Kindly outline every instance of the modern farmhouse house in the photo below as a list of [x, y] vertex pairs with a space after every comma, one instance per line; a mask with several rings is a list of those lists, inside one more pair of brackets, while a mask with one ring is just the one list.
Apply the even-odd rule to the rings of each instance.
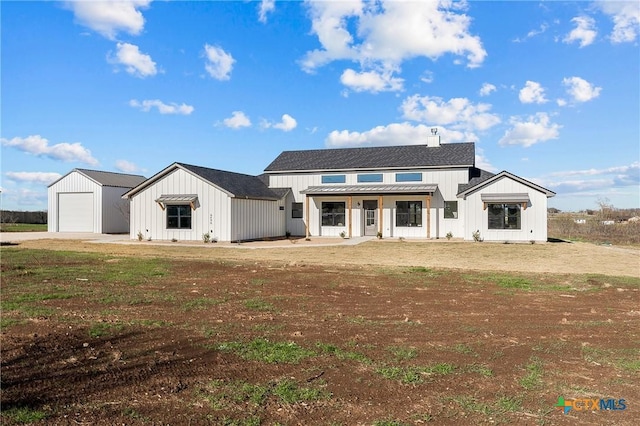
[[373, 236], [388, 238], [443, 238], [448, 235], [472, 241], [475, 237], [490, 241], [547, 241], [547, 199], [555, 193], [506, 171], [495, 174], [475, 168], [475, 145], [471, 143], [441, 144], [439, 135], [429, 136], [426, 145], [284, 151], [266, 168], [264, 174], [258, 177], [178, 163], [173, 164], [122, 196], [131, 200], [131, 238], [143, 237], [164, 240], [201, 240], [205, 233], [220, 241], [236, 241], [290, 235], [346, 237]]
[[102, 233], [126, 233], [130, 232], [129, 223], [129, 204], [120, 198], [126, 192], [146, 180], [145, 176], [83, 169], [74, 169], [48, 186], [48, 232], [79, 232]]

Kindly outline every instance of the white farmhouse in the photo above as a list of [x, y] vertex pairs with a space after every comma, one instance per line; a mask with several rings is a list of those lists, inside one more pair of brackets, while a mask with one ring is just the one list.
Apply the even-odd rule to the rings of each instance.
[[55, 232], [124, 233], [129, 233], [129, 204], [121, 199], [122, 194], [146, 180], [144, 176], [83, 169], [74, 169], [48, 186], [48, 232]]
[[282, 236], [286, 234], [310, 237], [328, 236], [432, 239], [448, 235], [473, 241], [474, 235], [486, 241], [547, 241], [547, 199], [556, 193], [505, 171], [495, 174], [475, 168], [475, 147], [473, 143], [440, 144], [439, 135], [429, 137], [426, 145], [284, 151], [266, 167], [264, 174], [258, 177], [178, 163], [172, 165], [122, 196], [131, 200], [131, 237], [136, 239], [140, 232], [145, 238], [161, 239], [198, 240], [206, 233], [220, 241], [235, 241]]

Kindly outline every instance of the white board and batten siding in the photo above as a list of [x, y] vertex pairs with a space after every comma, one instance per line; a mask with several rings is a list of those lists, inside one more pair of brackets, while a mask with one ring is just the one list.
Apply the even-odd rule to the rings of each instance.
[[[151, 185], [145, 188], [131, 198], [131, 218], [130, 235], [132, 239], [137, 239], [139, 231], [145, 239], [158, 240], [202, 240], [204, 234], [209, 233], [211, 238], [221, 241], [230, 241], [232, 237], [228, 225], [231, 220], [231, 202], [228, 194], [200, 178], [184, 170], [178, 168]], [[191, 213], [191, 229], [166, 229], [166, 212], [155, 200], [166, 194], [195, 194], [198, 198]]]
[[[472, 233], [479, 229], [481, 238], [487, 241], [526, 242], [547, 242], [547, 195], [529, 186], [508, 177], [504, 177], [483, 187], [467, 196], [465, 202], [465, 222], [466, 232], [464, 236], [465, 240], [473, 240]], [[529, 201], [526, 209], [520, 208], [521, 220], [521, 229], [488, 229], [488, 210], [484, 208], [484, 204], [482, 200], [482, 194], [509, 194], [512, 193], [528, 193]]]
[[74, 171], [48, 187], [48, 232], [80, 232], [103, 233], [102, 222], [103, 216], [101, 198], [102, 200], [102, 186], [81, 174]]
[[231, 198], [231, 215], [234, 219], [231, 223], [230, 238], [231, 241], [251, 240], [254, 239], [276, 237], [284, 236], [286, 231], [286, 209], [279, 210], [281, 206], [284, 207], [284, 199], [278, 201], [253, 199]]
[[[292, 197], [287, 197], [286, 208], [286, 229], [293, 235], [305, 235], [305, 220], [309, 221], [310, 227], [309, 231], [312, 236], [339, 236], [341, 232], [348, 233], [348, 221], [344, 226], [328, 227], [321, 226], [321, 202], [346, 201], [348, 195], [329, 197], [308, 197], [312, 200], [309, 210], [309, 219], [306, 218], [307, 210], [303, 205], [305, 219], [291, 218], [291, 202], [306, 203], [305, 196], [299, 192], [311, 186], [330, 186], [334, 184], [322, 184], [321, 179], [322, 175], [345, 175], [345, 183], [339, 185], [367, 185], [357, 181], [357, 175], [362, 174], [379, 173], [383, 175], [382, 184], [396, 184], [396, 173], [422, 173], [421, 183], [438, 184], [438, 190], [431, 200], [431, 230], [430, 234], [432, 238], [443, 238], [448, 231], [457, 237], [462, 237], [464, 225], [461, 213], [462, 203], [456, 197], [458, 185], [468, 183], [468, 169], [464, 168], [426, 169], [407, 169], [337, 172], [308, 172], [278, 173], [270, 174], [269, 187], [291, 188]], [[426, 201], [424, 195], [400, 196], [383, 195], [383, 237], [394, 237], [426, 238]], [[423, 226], [413, 228], [395, 227], [395, 202], [400, 200], [423, 201]], [[362, 207], [364, 200], [378, 200], [378, 194], [352, 196], [352, 236], [364, 235], [363, 212], [358, 206], [358, 201]], [[459, 219], [444, 219], [444, 201], [458, 201]]]

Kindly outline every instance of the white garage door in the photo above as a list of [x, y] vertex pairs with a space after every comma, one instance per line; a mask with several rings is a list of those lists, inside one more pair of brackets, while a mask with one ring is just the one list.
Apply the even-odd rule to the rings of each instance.
[[58, 193], [58, 232], [94, 232], [94, 193]]

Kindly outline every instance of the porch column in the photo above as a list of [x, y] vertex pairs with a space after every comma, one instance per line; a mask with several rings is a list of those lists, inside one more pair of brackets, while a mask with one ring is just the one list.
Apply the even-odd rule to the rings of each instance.
[[349, 195], [347, 204], [348, 206], [348, 237], [352, 239], [352, 197], [353, 196]]
[[381, 236], [383, 232], [383, 196], [379, 194], [378, 201], [378, 215], [379, 215], [378, 219], [379, 227], [379, 232]]
[[431, 206], [431, 195], [427, 195], [426, 198], [427, 217], [426, 219], [427, 221], [426, 225], [427, 229], [427, 238], [430, 239], [430, 232], [431, 216], [430, 212]]
[[309, 232], [310, 211], [310, 209], [309, 205], [310, 201], [309, 195], [305, 195], [305, 202], [306, 206], [305, 207], [306, 211], [305, 215], [306, 221], [305, 219], [306, 235], [306, 239], [308, 239], [310, 235]]

